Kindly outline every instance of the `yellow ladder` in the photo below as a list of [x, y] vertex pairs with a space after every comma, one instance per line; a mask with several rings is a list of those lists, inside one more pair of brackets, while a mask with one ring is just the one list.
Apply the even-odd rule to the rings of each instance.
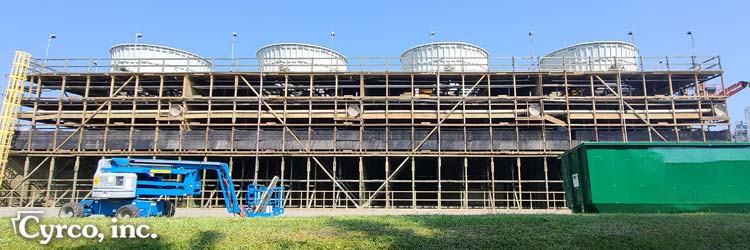
[[0, 181], [5, 178], [5, 173], [11, 148], [14, 133], [16, 129], [17, 118], [24, 92], [24, 85], [27, 80], [31, 58], [31, 54], [21, 51], [15, 51], [14, 59], [11, 71], [4, 95], [0, 117]]

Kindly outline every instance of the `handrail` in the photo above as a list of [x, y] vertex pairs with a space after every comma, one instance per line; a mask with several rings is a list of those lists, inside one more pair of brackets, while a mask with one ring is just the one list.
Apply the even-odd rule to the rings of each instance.
[[349, 57], [346, 64], [335, 58], [203, 58], [201, 62], [188, 58], [82, 58], [44, 59], [32, 58], [32, 67], [29, 71], [33, 74], [88, 73], [126, 72], [157, 73], [215, 72], [300, 72], [304, 73], [317, 72], [443, 72], [447, 73], [460, 72], [518, 72], [573, 71], [577, 72], [594, 71], [666, 71], [683, 70], [688, 71], [721, 70], [720, 60], [718, 56], [645, 56], [623, 57], [543, 57], [512, 56], [508, 57], [422, 57], [405, 61], [393, 62], [394, 57]]

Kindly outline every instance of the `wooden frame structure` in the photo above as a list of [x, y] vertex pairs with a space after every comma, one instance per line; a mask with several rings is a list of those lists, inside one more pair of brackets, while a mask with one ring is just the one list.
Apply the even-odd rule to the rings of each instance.
[[[426, 73], [377, 71], [315, 73], [207, 72], [169, 73], [114, 73], [32, 72], [28, 79], [8, 170], [0, 202], [4, 206], [53, 206], [88, 196], [96, 160], [116, 156], [205, 160], [229, 162], [238, 190], [253, 182], [267, 182], [276, 174], [289, 189], [288, 207], [321, 208], [504, 208], [549, 209], [565, 207], [558, 155], [584, 141], [732, 141], [725, 97], [706, 92], [707, 83], [724, 84], [720, 66], [715, 69], [657, 70], [584, 72], [554, 71], [511, 71]], [[222, 206], [213, 177], [205, 175], [205, 194], [179, 201], [182, 206], [195, 207]]]

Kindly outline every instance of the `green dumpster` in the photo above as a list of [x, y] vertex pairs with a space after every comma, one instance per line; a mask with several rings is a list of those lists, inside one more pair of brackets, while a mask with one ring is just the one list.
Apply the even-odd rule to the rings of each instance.
[[561, 155], [564, 185], [568, 207], [575, 212], [596, 213], [652, 213], [675, 212], [750, 212], [750, 143], [725, 143], [715, 144], [693, 143], [584, 143]]

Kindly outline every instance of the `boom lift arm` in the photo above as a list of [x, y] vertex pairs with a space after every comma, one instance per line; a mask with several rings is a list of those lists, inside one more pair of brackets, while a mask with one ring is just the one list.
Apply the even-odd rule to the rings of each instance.
[[743, 90], [743, 89], [748, 87], [749, 84], [750, 86], [750, 82], [746, 81], [740, 81], [722, 90], [718, 93], [716, 94], [721, 95], [725, 95], [728, 97], [730, 97], [738, 93]]
[[[237, 196], [229, 170], [228, 164], [219, 162], [211, 162], [172, 160], [133, 159], [121, 158], [113, 158], [111, 161], [112, 167], [103, 170], [113, 173], [143, 173], [147, 174], [160, 173], [167, 173], [182, 174], [182, 172], [188, 172], [183, 178], [182, 185], [178, 183], [163, 181], [138, 181], [138, 186], [155, 185], [155, 188], [139, 188], [140, 195], [152, 196], [167, 195], [187, 196], [200, 194], [202, 189], [197, 171], [181, 171], [184, 170], [211, 170], [216, 171], [218, 182], [221, 188], [228, 213], [237, 214], [243, 217], [247, 216], [245, 209], [241, 208]], [[168, 192], [167, 186], [189, 186], [182, 189], [182, 192]]]
[[[190, 161], [176, 160], [146, 159], [113, 158], [99, 160], [94, 178], [91, 195], [92, 199], [85, 199], [79, 202], [71, 202], [61, 206], [60, 215], [64, 217], [80, 217], [96, 215], [127, 217], [172, 216], [174, 212], [174, 205], [168, 200], [159, 199], [165, 196], [191, 196], [201, 194], [202, 188], [199, 172], [201, 170], [216, 171], [218, 182], [222, 192], [226, 208], [229, 213], [238, 215], [242, 217], [271, 216], [282, 214], [284, 210], [284, 187], [277, 187], [278, 176], [274, 178], [268, 187], [257, 184], [249, 184], [247, 192], [247, 209], [240, 204], [227, 163], [218, 162]], [[177, 181], [165, 180], [162, 175], [183, 175]]]

